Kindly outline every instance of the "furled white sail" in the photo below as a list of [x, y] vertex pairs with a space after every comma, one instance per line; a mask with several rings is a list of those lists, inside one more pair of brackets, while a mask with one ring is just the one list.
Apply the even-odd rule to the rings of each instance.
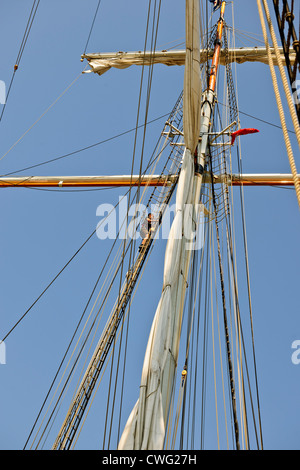
[[[125, 69], [133, 65], [140, 65], [163, 64], [169, 66], [180, 66], [185, 65], [186, 50], [166, 50], [151, 52], [123, 52], [123, 51], [107, 53], [92, 53], [82, 55], [82, 58], [87, 60], [91, 69], [84, 73], [93, 72], [101, 75], [112, 68]], [[221, 49], [220, 56], [220, 65], [225, 65], [226, 61], [231, 62], [235, 62], [241, 64], [247, 62], [258, 62], [268, 64], [268, 57], [265, 47], [244, 47], [240, 48], [229, 48], [227, 54], [225, 49]], [[207, 57], [211, 58], [213, 54], [213, 50], [200, 50], [200, 63], [206, 62]], [[286, 66], [283, 50], [281, 47], [280, 52], [282, 64]], [[292, 64], [294, 64], [296, 53], [290, 53], [290, 59]], [[272, 56], [274, 61], [274, 65], [278, 65], [274, 50], [272, 49]]]
[[200, 118], [201, 96], [202, 91], [200, 75], [200, 35], [199, 12], [199, 2], [186, 1], [186, 53], [184, 77], [183, 110], [183, 120], [184, 140], [187, 149], [194, 153], [199, 137], [200, 125]]
[[191, 252], [190, 242], [195, 231], [194, 204], [199, 201], [200, 186], [195, 175], [193, 153], [197, 144], [200, 128], [200, 98], [201, 88], [199, 52], [199, 0], [186, 0], [186, 43], [188, 48], [186, 56], [186, 65], [184, 83], [184, 137], [186, 147], [179, 179], [176, 197], [176, 209], [167, 244], [165, 256], [162, 293], [156, 311], [147, 346], [142, 373], [139, 398], [128, 420], [119, 444], [119, 450], [155, 449], [159, 450], [163, 448], [167, 419], [174, 381], [174, 376], [177, 364], [184, 297], [187, 286], [186, 282]]

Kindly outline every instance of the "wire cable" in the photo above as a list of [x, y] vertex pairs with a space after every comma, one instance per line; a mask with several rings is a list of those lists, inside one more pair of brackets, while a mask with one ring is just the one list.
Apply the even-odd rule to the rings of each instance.
[[[270, 47], [267, 35], [266, 27], [263, 15], [262, 8], [260, 0], [257, 1], [258, 10], [265, 41], [268, 56], [270, 71], [271, 75], [278, 109], [280, 117], [285, 144], [290, 165], [293, 177], [294, 184], [299, 208], [300, 208], [300, 186], [298, 178], [297, 171], [292, 148], [290, 140], [288, 135], [285, 117], [278, 86], [277, 79], [274, 67], [272, 56], [270, 51]], [[297, 135], [298, 143], [300, 142], [300, 132], [298, 120], [295, 124], [295, 131], [298, 127]], [[275, 50], [277, 46], [274, 44]], [[293, 106], [294, 113], [295, 111]]]
[[[7, 338], [26, 316], [35, 305], [57, 279], [67, 267], [79, 253], [89, 241], [93, 236], [96, 233], [98, 226], [87, 238], [78, 249], [56, 275], [52, 280], [45, 288], [41, 293], [25, 312], [15, 324], [8, 332], [1, 341], [5, 341]], [[102, 221], [101, 224], [107, 219], [112, 211], [119, 205], [120, 201], [115, 205], [115, 206]]]
[[23, 134], [9, 149], [0, 159], [1, 160], [21, 141], [24, 137], [40, 120], [59, 100], [71, 87], [79, 78], [83, 73], [83, 70], [67, 87], [54, 101], [39, 117]]
[[[153, 17], [153, 22], [151, 44], [151, 49], [154, 53], [156, 45], [161, 0], [159, 2], [156, 23], [156, 30], [155, 30], [156, 4], [156, 0], [155, 1]], [[146, 100], [145, 123], [147, 122], [147, 117], [149, 108], [151, 87], [153, 71], [153, 63], [148, 70], [148, 80]], [[139, 96], [137, 115], [137, 125], [139, 120], [141, 101], [144, 72], [144, 64], [142, 68]], [[144, 52], [145, 54], [150, 22], [151, 0], [149, 2], [144, 47]], [[140, 161], [139, 175], [141, 176], [146, 132], [146, 125], [144, 128]], [[110, 383], [108, 393], [108, 398], [103, 444], [103, 450], [105, 447], [106, 430], [108, 415], [108, 409], [110, 396], [111, 376], [110, 377]], [[115, 387], [113, 397], [112, 410], [111, 414], [110, 427], [108, 439], [108, 447], [109, 449], [112, 424], [114, 404], [115, 402], [116, 385]], [[133, 170], [135, 158], [137, 141], [137, 130], [135, 134], [133, 156], [132, 160], [131, 175], [133, 174]], [[139, 184], [136, 193], [136, 200], [138, 203], [140, 186]], [[121, 292], [121, 287], [122, 271], [121, 269], [119, 296]], [[130, 267], [131, 256], [128, 262]], [[112, 373], [113, 362], [112, 360], [111, 373]], [[130, 202], [130, 192], [129, 196], [128, 205]], [[117, 369], [118, 371], [119, 363], [118, 361]]]
[[0, 117], [0, 122], [1, 122], [4, 112], [6, 108], [8, 97], [10, 93], [15, 76], [16, 71], [18, 70], [21, 59], [28, 39], [37, 10], [40, 2], [40, 0], [34, 0], [32, 7], [27, 24], [25, 30], [20, 47], [17, 57], [15, 62], [14, 69], [8, 89], [6, 96], [6, 98]]
[[[242, 114], [256, 120], [264, 123], [268, 125], [272, 126], [281, 130], [282, 128], [282, 127], [276, 124], [257, 117], [243, 111], [239, 110], [239, 114]], [[230, 108], [230, 106], [220, 102], [219, 100], [218, 103], [218, 104]], [[288, 130], [288, 132], [295, 134], [295, 131], [293, 130]]]
[[94, 27], [95, 22], [98, 12], [101, 2], [101, 0], [99, 0], [96, 9], [93, 19], [88, 36], [86, 44], [84, 49], [84, 53], [85, 55], [86, 51], [91, 35], [92, 31]]
[[132, 132], [149, 124], [153, 123], [170, 115], [170, 112], [160, 116], [149, 121], [145, 124], [141, 124], [138, 126], [122, 132], [118, 134], [95, 143], [79, 149], [49, 160], [36, 164], [17, 170], [1, 175], [0, 177], [3, 177], [11, 175], [34, 168], [51, 163], [58, 160], [62, 159], [92, 148], [108, 142], [115, 139]]

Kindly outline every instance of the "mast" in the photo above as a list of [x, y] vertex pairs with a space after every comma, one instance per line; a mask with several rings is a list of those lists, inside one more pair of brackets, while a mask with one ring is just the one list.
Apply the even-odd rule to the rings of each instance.
[[[208, 88], [203, 95], [203, 121], [199, 131], [200, 141], [197, 145], [197, 152], [194, 154], [192, 150], [187, 146], [183, 170], [189, 171], [193, 157], [195, 154], [197, 159], [196, 174], [192, 176], [193, 184], [192, 196], [196, 202], [199, 194], [202, 182], [219, 182], [226, 179], [226, 184], [238, 185], [242, 184], [253, 185], [260, 185], [291, 184], [291, 175], [272, 175], [268, 178], [264, 175], [222, 175], [210, 174], [205, 172], [205, 167], [209, 157], [209, 153], [208, 149], [211, 136], [211, 128], [212, 112], [215, 101], [215, 90], [218, 67], [221, 63], [222, 50], [219, 48], [220, 44], [216, 41], [214, 52], [210, 55], [216, 59], [216, 51], [218, 48], [220, 54], [213, 71], [213, 65], [212, 67], [210, 77], [213, 86]], [[52, 178], [26, 177], [24, 178], [14, 178], [10, 180], [5, 178], [0, 180], [0, 187], [43, 186], [61, 187], [92, 186], [108, 186], [112, 184], [116, 186], [135, 185], [135, 177], [104, 177], [79, 177], [73, 180], [72, 177], [54, 177]], [[180, 310], [183, 303], [180, 299], [184, 299], [185, 293], [185, 284], [186, 276], [182, 275], [177, 285], [180, 285], [181, 289], [179, 300], [177, 326], [180, 322]], [[130, 295], [129, 290], [122, 292], [122, 301], [130, 302]], [[144, 183], [151, 186], [152, 184], [159, 185], [160, 181], [155, 181], [149, 179]], [[186, 269], [185, 273], [187, 273], [190, 260], [186, 259], [182, 264]], [[124, 312], [124, 303], [116, 311], [117, 314]], [[183, 246], [180, 256], [184, 256], [189, 257], [189, 253], [186, 253]], [[182, 185], [187, 189], [188, 178], [184, 178]], [[109, 324], [107, 329], [115, 326], [113, 319]], [[144, 182], [138, 181], [139, 176], [137, 176], [137, 184], [143, 186]], [[169, 370], [173, 367], [172, 361], [170, 358]], [[225, 9], [225, 2], [222, 2], [223, 13]], [[166, 184], [172, 184], [174, 181], [170, 179]], [[138, 255], [139, 263], [142, 261], [141, 255]], [[216, 38], [221, 40], [222, 34]], [[222, 11], [221, 9], [220, 22], [222, 17]], [[86, 383], [90, 385], [89, 378]], [[119, 315], [118, 322], [122, 319]], [[135, 265], [138, 270], [140, 266]], [[223, 25], [219, 25], [221, 30]], [[170, 376], [166, 372], [165, 376]]]
[[[221, 46], [224, 23], [224, 15], [226, 2], [222, 0], [220, 16], [217, 29], [214, 53], [212, 61], [208, 88], [206, 98], [202, 108], [202, 124], [200, 132], [201, 142], [199, 146], [200, 160], [200, 172], [203, 172], [203, 168], [209, 157], [209, 142], [208, 142], [215, 99], [216, 84]], [[228, 361], [229, 373], [231, 387], [232, 403], [234, 419], [234, 424], [237, 450], [240, 448], [239, 439], [239, 433], [236, 409], [235, 388], [233, 374], [229, 339], [226, 312], [224, 312], [224, 317], [227, 342], [226, 340]], [[222, 273], [221, 274], [221, 282], [223, 282]]]
[[[191, 250], [188, 246], [192, 230], [196, 228], [195, 206], [199, 203], [204, 170], [209, 154], [209, 135], [213, 110], [215, 102], [215, 92], [222, 38], [226, 2], [222, 0], [208, 87], [202, 97], [201, 120], [198, 127], [198, 106], [200, 102], [197, 98], [197, 88], [196, 79], [200, 85], [199, 63], [197, 59], [196, 43], [199, 30], [195, 32], [195, 25], [191, 19], [196, 23], [199, 17], [199, 1], [186, 1], [186, 60], [184, 82], [184, 140], [186, 146], [177, 190], [175, 215], [166, 249], [162, 295], [157, 307], [147, 346], [142, 374], [139, 398], [129, 417], [119, 444], [119, 450], [132, 450], [163, 449], [167, 421], [178, 357], [182, 315], [191, 255]], [[234, 415], [237, 448], [239, 448], [237, 420]], [[234, 384], [231, 376], [231, 389], [234, 395]], [[194, 165], [194, 155], [197, 156], [197, 166]], [[233, 405], [235, 400], [233, 395]]]
[[[176, 198], [176, 212], [166, 251], [162, 295], [157, 308], [152, 327], [146, 352], [141, 382], [139, 398], [128, 420], [119, 444], [119, 450], [128, 449], [163, 449], [165, 434], [177, 365], [183, 308], [186, 291], [192, 249], [189, 247], [192, 233], [196, 232], [197, 220], [196, 206], [199, 202], [202, 183], [225, 182], [232, 185], [251, 185], [284, 184], [291, 184], [291, 175], [274, 175], [268, 178], [263, 175], [218, 175], [207, 173], [205, 169], [210, 160], [210, 146], [219, 144], [211, 144], [211, 130], [215, 104], [217, 75], [222, 55], [222, 40], [226, 2], [222, 0], [207, 89], [202, 93], [200, 74], [200, 51], [199, 44], [200, 34], [196, 24], [199, 18], [199, 0], [187, 0], [187, 48], [185, 55], [184, 112], [184, 141], [185, 149]], [[116, 308], [113, 311], [70, 408], [53, 448], [70, 448], [82, 417], [122, 318], [149, 249], [146, 245], [146, 251], [141, 253], [130, 271]], [[139, 176], [123, 176], [106, 177], [17, 177], [0, 179], [0, 187], [35, 186], [69, 187], [81, 186], [170, 185], [177, 183], [177, 175], [170, 175], [163, 180], [158, 176], [144, 176], [142, 181]], [[237, 450], [240, 448], [239, 431], [236, 408], [235, 387], [233, 376], [230, 346], [225, 307], [224, 318], [233, 415]]]

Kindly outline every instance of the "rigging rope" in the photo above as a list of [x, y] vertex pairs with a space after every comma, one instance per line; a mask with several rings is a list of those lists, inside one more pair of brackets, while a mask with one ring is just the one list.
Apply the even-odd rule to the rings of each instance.
[[[274, 123], [272, 123], [270, 122], [257, 117], [239, 110], [238, 113], [241, 114], [242, 114], [251, 118], [257, 120], [266, 124], [274, 127], [280, 129], [282, 129], [282, 127]], [[227, 107], [229, 107], [229, 105], [227, 105], [218, 101], [218, 104]], [[295, 131], [287, 129], [289, 130], [286, 130], [290, 133], [296, 134], [295, 133]]]
[[[72, 256], [47, 286], [31, 305], [19, 319], [3, 338], [2, 341], [5, 341], [7, 338], [12, 332], [20, 323], [34, 306], [41, 298], [56, 280], [60, 275], [67, 267], [71, 262], [79, 253], [88, 242], [93, 236], [96, 233], [97, 229], [97, 227], [87, 238], [83, 243], [76, 251]], [[101, 222], [101, 224], [105, 222], [105, 221], [109, 216], [112, 211], [120, 204], [120, 200], [115, 206]], [[130, 191], [128, 190], [126, 194], [125, 195]]]
[[[222, 296], [223, 312], [226, 341], [227, 356], [229, 373], [232, 403], [234, 422], [235, 435], [237, 451], [240, 449], [239, 434], [238, 422], [237, 417], [236, 406], [235, 387], [234, 380], [232, 372], [232, 364], [230, 346], [230, 342], [228, 329], [226, 308], [225, 295], [225, 290], [223, 270], [222, 264], [220, 244], [219, 231], [217, 217], [215, 219], [218, 254], [219, 266], [219, 271], [221, 287]], [[211, 177], [211, 182], [214, 211], [217, 212], [217, 208], [215, 195], [214, 188], [212, 168], [210, 163]]]
[[[230, 220], [229, 201], [227, 201], [228, 192], [225, 187], [220, 196], [224, 198], [226, 208], [226, 227], [228, 259], [228, 279], [231, 279], [230, 273], [232, 273], [232, 279], [231, 288], [233, 291], [233, 298], [235, 319], [232, 325], [236, 333], [236, 350], [238, 365], [238, 381], [240, 388], [240, 411], [242, 423], [241, 432], [241, 438], [243, 442], [245, 438], [247, 448], [249, 448], [249, 442], [247, 412], [243, 369], [242, 356], [242, 348], [245, 353], [239, 309], [237, 292], [235, 268], [233, 262], [231, 232], [228, 227]], [[178, 407], [182, 406], [182, 417], [180, 445], [182, 449], [184, 428], [186, 425], [186, 431], [191, 434], [187, 436], [187, 442], [190, 436], [192, 442], [194, 438], [194, 431], [195, 409], [189, 411], [186, 403], [188, 391], [185, 388], [183, 397], [183, 391], [180, 390]], [[201, 448], [203, 448], [204, 442], [204, 432], [205, 420], [204, 403], [206, 399], [206, 376], [208, 372], [206, 364], [207, 364], [207, 319], [205, 316], [204, 321], [204, 327], [205, 335], [203, 346], [203, 374], [202, 399], [203, 405], [202, 409], [201, 442]], [[238, 119], [237, 103], [234, 96], [230, 96], [232, 103], [230, 107], [230, 122], [232, 122], [234, 117]], [[221, 366], [222, 376], [225, 426], [226, 425], [227, 448], [228, 446], [228, 439], [225, 398], [224, 389], [223, 366]], [[234, 91], [233, 87], [229, 86], [232, 82], [231, 69], [227, 69], [227, 91], [232, 94]], [[211, 279], [207, 278], [205, 299], [205, 303], [206, 310], [208, 306], [208, 290], [210, 284], [210, 299], [212, 298], [211, 283]], [[253, 411], [253, 405], [247, 363], [245, 354], [245, 361], [252, 409]], [[227, 173], [226, 167], [221, 161], [219, 165], [223, 172]], [[190, 380], [193, 374], [189, 362], [188, 367]], [[221, 346], [220, 348], [220, 363], [222, 364]], [[211, 300], [211, 312], [213, 316], [213, 306]], [[216, 403], [216, 416], [218, 413], [217, 401]], [[255, 434], [256, 432], [256, 424], [254, 418]], [[184, 387], [187, 387], [188, 383], [184, 382]], [[188, 422], [191, 415], [192, 423]], [[251, 316], [251, 329], [252, 327], [252, 313]], [[220, 327], [219, 330], [219, 343], [220, 341]], [[217, 290], [216, 292], [216, 304], [217, 302]], [[251, 301], [249, 300], [251, 313]], [[220, 218], [215, 216], [216, 221]], [[207, 263], [210, 261], [211, 266], [211, 260], [207, 259]], [[218, 317], [218, 328], [219, 326], [219, 315]], [[177, 409], [177, 420], [179, 409]], [[196, 388], [195, 390], [194, 397], [196, 396]], [[225, 127], [221, 125], [221, 130]], [[218, 204], [223, 203], [218, 200]], [[228, 300], [231, 302], [230, 295]], [[180, 399], [184, 400], [181, 404]], [[224, 85], [224, 93], [226, 89]], [[233, 338], [233, 330], [231, 334]], [[210, 197], [209, 202], [212, 202]], [[210, 216], [210, 223], [212, 219]], [[222, 153], [224, 152], [225, 146]], [[175, 424], [177, 425], [176, 419]]]
[[[137, 130], [135, 126], [134, 128], [129, 129], [113, 136], [107, 138], [95, 143], [79, 149], [68, 153], [37, 164], [33, 165], [17, 170], [1, 175], [1, 178], [7, 176], [24, 171], [37, 167], [54, 162], [55, 161], [68, 157], [81, 152], [92, 148], [110, 141]], [[170, 112], [160, 116], [149, 121], [144, 124], [140, 124], [137, 129], [144, 127], [144, 126], [155, 122], [170, 115]]]
[[[102, 276], [104, 270], [107, 264], [115, 244], [118, 238], [116, 238], [107, 257], [89, 298], [82, 314], [77, 325], [67, 348], [62, 360], [60, 364], [44, 401], [38, 414], [34, 424], [26, 442], [24, 448], [25, 449], [39, 418], [48, 398], [56, 380], [72, 344], [75, 338], [77, 332], [85, 314], [88, 306], [91, 300], [97, 286]], [[74, 353], [79, 341], [82, 336], [92, 312], [99, 297], [102, 289], [104, 289], [108, 277], [108, 273], [103, 283], [100, 291], [84, 327], [82, 331], [75, 347], [74, 351], [71, 356], [59, 384], [57, 385], [59, 386]], [[58, 386], [57, 388], [51, 401], [46, 412], [45, 417], [49, 409], [51, 404], [58, 390]], [[111, 265], [110, 270], [111, 270], [114, 264], [116, 257], [115, 258]], [[79, 356], [78, 354], [75, 364], [78, 360]], [[32, 448], [35, 438], [31, 445], [31, 449]], [[43, 422], [43, 420], [39, 428], [38, 433]], [[92, 327], [96, 320], [95, 318]]]
[[[254, 366], [254, 370], [256, 389], [256, 395], [257, 401], [261, 448], [263, 448], [261, 422], [259, 399], [256, 362], [254, 344], [253, 322], [250, 281], [248, 253], [246, 235], [245, 212], [244, 203], [244, 192], [242, 184], [240, 187], [240, 196], [241, 210], [245, 260], [245, 264], [247, 284], [250, 319], [252, 342], [252, 349]], [[228, 255], [231, 261], [234, 285], [234, 295], [236, 299], [236, 307], [238, 315], [239, 328], [241, 329], [241, 322], [239, 313], [238, 292], [236, 284], [236, 276], [234, 273], [234, 264], [232, 248], [232, 236], [233, 230], [229, 205], [229, 199], [228, 201], [228, 220], [226, 220], [226, 229], [228, 244]], [[236, 120], [240, 124], [238, 105], [237, 104], [237, 97], [235, 97], [235, 89], [233, 85], [233, 79], [231, 69], [231, 65], [227, 63], [226, 68], [227, 82], [231, 84], [227, 91], [234, 96], [230, 100], [237, 109], [233, 109], [230, 105], [230, 121]], [[242, 162], [241, 155], [239, 155], [239, 146], [237, 143], [237, 161], [239, 173], [242, 174]], [[244, 385], [243, 388], [243, 393], [244, 401], [243, 401], [245, 421], [245, 433], [247, 433], [246, 422], [247, 416], [245, 410], [246, 403], [244, 395]], [[251, 400], [252, 410], [253, 410], [253, 406], [249, 375], [248, 377], [250, 398]], [[258, 445], [257, 433], [255, 420], [253, 412], [253, 419], [256, 437]], [[248, 373], [247, 361], [245, 352], [245, 361], [247, 373]], [[234, 19], [234, 9], [232, 4], [232, 15]], [[231, 161], [231, 151], [230, 153], [230, 163]], [[232, 209], [233, 207], [233, 197], [232, 199]], [[239, 338], [241, 337], [240, 331]], [[240, 356], [242, 358], [241, 353]]]
[[53, 102], [39, 117], [23, 134], [9, 149], [0, 159], [1, 160], [21, 141], [24, 137], [40, 120], [59, 100], [71, 87], [79, 78], [83, 73], [83, 70], [67, 87]]
[[[106, 364], [100, 380], [94, 392], [94, 396], [91, 401], [88, 409], [81, 425], [81, 427], [76, 438], [72, 447], [72, 449], [74, 449], [78, 439], [83, 427], [84, 423], [91, 408], [92, 404], [97, 392], [104, 374], [105, 370], [108, 365], [109, 364]], [[125, 348], [127, 349], [127, 338], [128, 332], [129, 318], [127, 322], [126, 340], [126, 344]], [[126, 318], [128, 318], [129, 314], [127, 313], [128, 314], [124, 315], [124, 320], [122, 324], [122, 329]], [[143, 272], [145, 271], [149, 258], [146, 261], [146, 263], [143, 268]], [[126, 351], [125, 349], [124, 358], [124, 368], [125, 366], [126, 355]], [[137, 285], [136, 290], [141, 280], [143, 273], [142, 273]], [[151, 249], [152, 251], [155, 241], [155, 240], [154, 239]], [[109, 358], [109, 361], [112, 355], [111, 351]], [[121, 401], [120, 403], [120, 415], [121, 413]], [[135, 291], [132, 297], [131, 302], [135, 294]], [[124, 379], [124, 372], [123, 375], [122, 382]], [[118, 431], [118, 437], [119, 435], [120, 428]], [[121, 333], [118, 333], [118, 337], [119, 335]], [[129, 313], [129, 308], [128, 311]], [[119, 425], [120, 427], [120, 422]]]
[[215, 338], [214, 329], [214, 323], [213, 294], [212, 271], [212, 258], [213, 240], [211, 236], [210, 249], [210, 282], [211, 304], [211, 318], [212, 338], [213, 360], [213, 367], [214, 385], [215, 407], [216, 417], [217, 435], [218, 451], [220, 448], [220, 443], [219, 428], [218, 415], [217, 392], [216, 368], [215, 349], [214, 336]]
[[[159, 0], [158, 11], [156, 14], [157, 0], [155, 0], [153, 18], [151, 45], [151, 52], [155, 52], [158, 30], [159, 17], [160, 15], [161, 0]], [[131, 177], [133, 174], [133, 170], [135, 158], [137, 141], [137, 132], [140, 110], [143, 84], [144, 72], [144, 65], [143, 63], [140, 84], [138, 105], [135, 137], [134, 142], [134, 146], [131, 170]], [[150, 100], [150, 96], [153, 72], [153, 62], [148, 69], [148, 78], [146, 102], [146, 107], [144, 121], [146, 124], [148, 113]], [[141, 154], [140, 158], [139, 177], [139, 181], [141, 181], [141, 177], [146, 133], [146, 126], [145, 124], [143, 134]], [[145, 54], [148, 37], [148, 33], [150, 22], [151, 4], [151, 0], [149, 1], [144, 47], [144, 52]], [[108, 408], [110, 393], [110, 387], [109, 385], [107, 410], [105, 422], [105, 427], [103, 441], [103, 450], [105, 446], [106, 429], [107, 425]], [[139, 202], [139, 196], [140, 186], [139, 184], [136, 193], [136, 197], [137, 205]], [[121, 284], [123, 269], [123, 265], [120, 276], [120, 280], [119, 297], [121, 294]], [[129, 191], [128, 207], [127, 214], [129, 209], [131, 191]], [[135, 244], [135, 240], [131, 247], [131, 255]], [[130, 268], [131, 256], [130, 257], [128, 263], [128, 269]], [[111, 417], [111, 423], [110, 428], [111, 428], [113, 416], [113, 411]], [[108, 448], [110, 444], [110, 437], [109, 435]], [[114, 393], [113, 405], [114, 407], [114, 401], [115, 395]], [[156, 20], [156, 30], [155, 27], [155, 18]], [[124, 248], [125, 246], [125, 240], [124, 242]], [[111, 368], [111, 374], [112, 372], [112, 366]]]
[[[164, 167], [163, 172], [167, 171], [169, 175], [172, 170], [174, 155], [174, 150], [173, 148], [166, 163]], [[176, 117], [178, 113], [178, 110], [180, 111], [180, 106], [182, 106], [182, 102], [181, 97], [180, 97], [173, 110], [169, 118], [170, 119], [176, 119], [179, 123], [179, 118]], [[150, 158], [151, 163], [153, 166], [153, 172], [155, 171], [155, 167], [154, 164], [157, 165], [158, 161], [158, 156], [159, 158], [162, 154], [162, 150], [160, 150], [157, 157], [153, 158], [153, 154]], [[166, 191], [165, 197], [170, 197], [171, 193], [172, 195], [172, 190], [171, 190], [167, 187], [163, 188], [154, 188], [153, 193], [156, 189], [162, 193], [162, 191]], [[171, 168], [168, 170], [167, 167], [168, 161], [171, 162]], [[164, 205], [164, 200], [162, 199], [160, 203]], [[179, 155], [177, 158], [180, 158], [180, 151], [179, 153], [178, 151]], [[120, 269], [121, 264], [120, 264], [118, 269]], [[175, 116], [172, 115], [176, 112]], [[162, 140], [162, 136], [161, 138], [158, 140]], [[157, 143], [156, 147], [157, 149], [158, 145]], [[163, 148], [165, 148], [165, 145], [163, 145]], [[57, 405], [58, 407], [58, 401], [57, 403], [56, 407]], [[178, 172], [178, 168], [177, 166], [177, 170]], [[144, 193], [146, 189], [147, 188], [145, 188]]]
[[300, 148], [300, 127], [299, 122], [289, 86], [285, 70], [281, 60], [280, 59], [280, 54], [278, 45], [271, 18], [267, 2], [266, 0], [262, 0], [266, 16], [269, 29], [271, 36], [280, 73], [283, 85], [283, 86], [287, 101], [293, 124], [297, 137], [298, 144]]
[[97, 5], [95, 13], [93, 19], [88, 36], [84, 50], [84, 55], [86, 52], [86, 51], [91, 35], [92, 31], [94, 27], [95, 22], [98, 12], [101, 2], [101, 0], [98, 0], [98, 5]]
[[[199, 285], [202, 278], [204, 254], [204, 249], [201, 249], [200, 264], [198, 268], [199, 249], [194, 251], [191, 270], [188, 283], [190, 289], [188, 307], [188, 316], [187, 337], [186, 341], [184, 365], [182, 374], [180, 394], [178, 400], [176, 416], [175, 421], [175, 425], [172, 442], [172, 449], [174, 449], [180, 412], [182, 408], [180, 439], [180, 449], [188, 448], [188, 442], [189, 436], [186, 437], [186, 448], [183, 443], [185, 425], [187, 392], [187, 374], [189, 371], [189, 388], [191, 391], [191, 386], [192, 378], [194, 378], [194, 386], [196, 388], [197, 368], [197, 364], [193, 365], [193, 360], [195, 355], [197, 361], [197, 355], [194, 350], [194, 336], [196, 327], [195, 314], [196, 312], [198, 319], [197, 335], [199, 332], [199, 324], [200, 308], [196, 311], [197, 295], [200, 299]], [[187, 430], [191, 430], [191, 441], [194, 441], [195, 421], [195, 399], [193, 406], [193, 412], [190, 411], [191, 403], [191, 393], [189, 394], [188, 415], [188, 422], [186, 426]], [[208, 223], [204, 235], [203, 246], [206, 244], [207, 234]], [[191, 415], [192, 417], [192, 426], [189, 421]], [[196, 391], [194, 387], [194, 398], [196, 397]], [[198, 346], [198, 338], [195, 345]], [[191, 448], [194, 448], [191, 443]]]
[[[238, 327], [236, 325], [237, 338], [242, 338], [241, 331], [241, 322], [239, 310], [238, 293], [236, 276], [235, 271], [235, 263], [233, 255], [233, 248], [232, 233], [234, 236], [234, 231], [232, 226], [233, 222], [233, 217], [231, 221], [231, 211], [227, 197], [229, 192], [225, 190], [224, 195], [224, 202], [227, 207], [226, 220], [226, 228], [228, 259], [228, 270], [231, 264], [231, 270], [229, 271], [228, 278], [231, 278], [230, 273], [232, 273], [233, 288], [233, 295], [235, 300], [234, 304], [235, 310], [235, 316]], [[243, 188], [241, 185], [240, 188], [241, 210], [245, 255], [245, 263], [247, 279], [248, 295], [249, 306], [252, 337], [252, 342], [255, 378], [257, 399], [260, 430], [261, 430], [260, 412], [257, 379], [257, 375], [255, 355], [254, 346], [253, 327], [252, 309], [250, 288], [249, 269], [246, 235], [244, 205], [243, 192]], [[242, 388], [240, 401], [243, 396], [243, 403], [241, 400], [241, 406], [243, 406], [243, 410], [240, 415], [244, 416], [245, 435], [247, 438], [247, 422], [245, 393], [242, 376], [240, 379], [240, 374], [242, 374], [242, 367], [239, 366], [240, 370], [239, 374], [239, 378]], [[230, 122], [234, 117], [239, 123], [238, 113], [238, 109], [235, 114], [230, 113]], [[242, 174], [242, 165], [241, 158], [237, 159], [239, 173]], [[253, 409], [252, 395], [251, 392], [249, 376], [248, 375], [249, 390], [252, 408]], [[253, 411], [253, 418], [256, 436], [257, 435], [255, 420]], [[243, 343], [245, 358], [245, 363], [247, 368], [247, 364], [245, 348]], [[226, 159], [224, 162], [225, 174], [227, 174], [226, 165]], [[232, 213], [233, 211], [233, 197], [232, 199]], [[242, 360], [241, 351], [240, 354], [240, 361]], [[230, 93], [234, 93], [234, 89], [232, 89]], [[220, 123], [221, 121], [220, 112], [219, 114]], [[230, 154], [230, 164], [231, 162], [231, 152]], [[231, 189], [231, 195], [233, 195], [232, 188]], [[261, 448], [262, 446], [262, 437], [261, 438]], [[248, 446], [248, 437], [246, 442]]]
[[[190, 426], [189, 420], [186, 425], [188, 434], [191, 430], [191, 442], [194, 438], [195, 406], [192, 412], [187, 409], [186, 401], [187, 399], [186, 381], [183, 381], [184, 390], [180, 389], [178, 400], [178, 404], [175, 421], [175, 429], [173, 437], [173, 448], [178, 424], [178, 415], [181, 405], [182, 409], [180, 447], [183, 448], [183, 434], [186, 420], [192, 415], [192, 422]], [[204, 340], [203, 347], [203, 375], [202, 398], [203, 402], [202, 413], [201, 440], [201, 448], [203, 448], [204, 442], [204, 428], [205, 422], [204, 403], [206, 399], [206, 375], [208, 371], [206, 366], [207, 362], [207, 339]], [[244, 417], [243, 422], [245, 435], [248, 444], [248, 438], [246, 408], [245, 391], [243, 381], [243, 375], [242, 368], [240, 365], [238, 370], [239, 378], [239, 382], [241, 389], [240, 401], [241, 407], [241, 413]], [[211, 287], [212, 277], [210, 277], [210, 281], [207, 277], [205, 299], [206, 310], [209, 302], [208, 292], [210, 292], [209, 298], [212, 299], [212, 292]], [[239, 354], [241, 358], [241, 327], [239, 315], [235, 322], [237, 338], [239, 338]], [[221, 367], [222, 373], [225, 423], [226, 425], [227, 446], [228, 448], [228, 439], [226, 413], [224, 389], [223, 371], [223, 367]], [[227, 68], [228, 93], [232, 93], [232, 86], [229, 86], [232, 81], [231, 70]], [[205, 315], [204, 322], [205, 339], [207, 335], [207, 327], [208, 325], [207, 318]], [[236, 109], [236, 103], [234, 100], [234, 94], [229, 98], [233, 99], [233, 103], [230, 108]], [[189, 378], [192, 376], [191, 364], [189, 362], [188, 367], [188, 371], [190, 371]], [[222, 197], [227, 198], [227, 192], [225, 187], [225, 192], [220, 193]], [[226, 173], [226, 166], [224, 167], [221, 162], [219, 167], [222, 167], [222, 171]], [[211, 312], [213, 317], [213, 305], [211, 300]], [[211, 257], [207, 259], [207, 264], [210, 260], [210, 270], [211, 268]], [[216, 415], [218, 415], [217, 400], [216, 402]], [[221, 347], [220, 349], [220, 360], [222, 364]], [[225, 201], [225, 205], [226, 207], [229, 201]], [[194, 392], [194, 399], [196, 395], [196, 391]], [[193, 276], [190, 281], [193, 283]], [[220, 340], [220, 330], [219, 332], [219, 342]], [[217, 418], [217, 427], [218, 425], [218, 416]], [[189, 434], [186, 439], [189, 440]], [[228, 215], [228, 211], [227, 209], [226, 215]], [[215, 215], [216, 220], [219, 219]], [[241, 361], [242, 358], [236, 360]], [[233, 113], [230, 113], [232, 118]], [[189, 295], [192, 295], [191, 290]], [[213, 323], [212, 325], [212, 332], [213, 330]], [[190, 414], [186, 415], [188, 411]]]
[[218, 330], [219, 349], [220, 359], [221, 379], [222, 385], [223, 407], [224, 411], [225, 433], [226, 435], [227, 449], [229, 449], [228, 436], [227, 414], [226, 410], [225, 391], [224, 376], [224, 372], [222, 356], [221, 340], [220, 321], [218, 303], [217, 285], [216, 274], [215, 253], [215, 249], [213, 239], [212, 237], [213, 260], [214, 277], [215, 289], [216, 304], [217, 308]]
[[299, 207], [300, 209], [300, 186], [297, 174], [297, 171], [294, 159], [292, 148], [289, 137], [286, 124], [285, 117], [278, 86], [276, 75], [270, 50], [269, 42], [267, 36], [265, 21], [264, 20], [262, 8], [260, 0], [257, 1], [258, 10], [267, 51], [271, 75], [276, 99], [281, 122], [287, 152], [290, 165], [293, 177], [294, 184]]

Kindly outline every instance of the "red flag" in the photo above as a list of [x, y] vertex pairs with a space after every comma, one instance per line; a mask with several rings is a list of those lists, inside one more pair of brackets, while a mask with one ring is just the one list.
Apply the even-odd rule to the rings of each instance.
[[252, 134], [250, 133], [255, 133], [259, 132], [259, 130], [251, 128], [244, 128], [246, 129], [241, 129], [232, 133], [231, 136], [231, 145], [233, 145], [235, 140], [237, 136], [241, 135]]

